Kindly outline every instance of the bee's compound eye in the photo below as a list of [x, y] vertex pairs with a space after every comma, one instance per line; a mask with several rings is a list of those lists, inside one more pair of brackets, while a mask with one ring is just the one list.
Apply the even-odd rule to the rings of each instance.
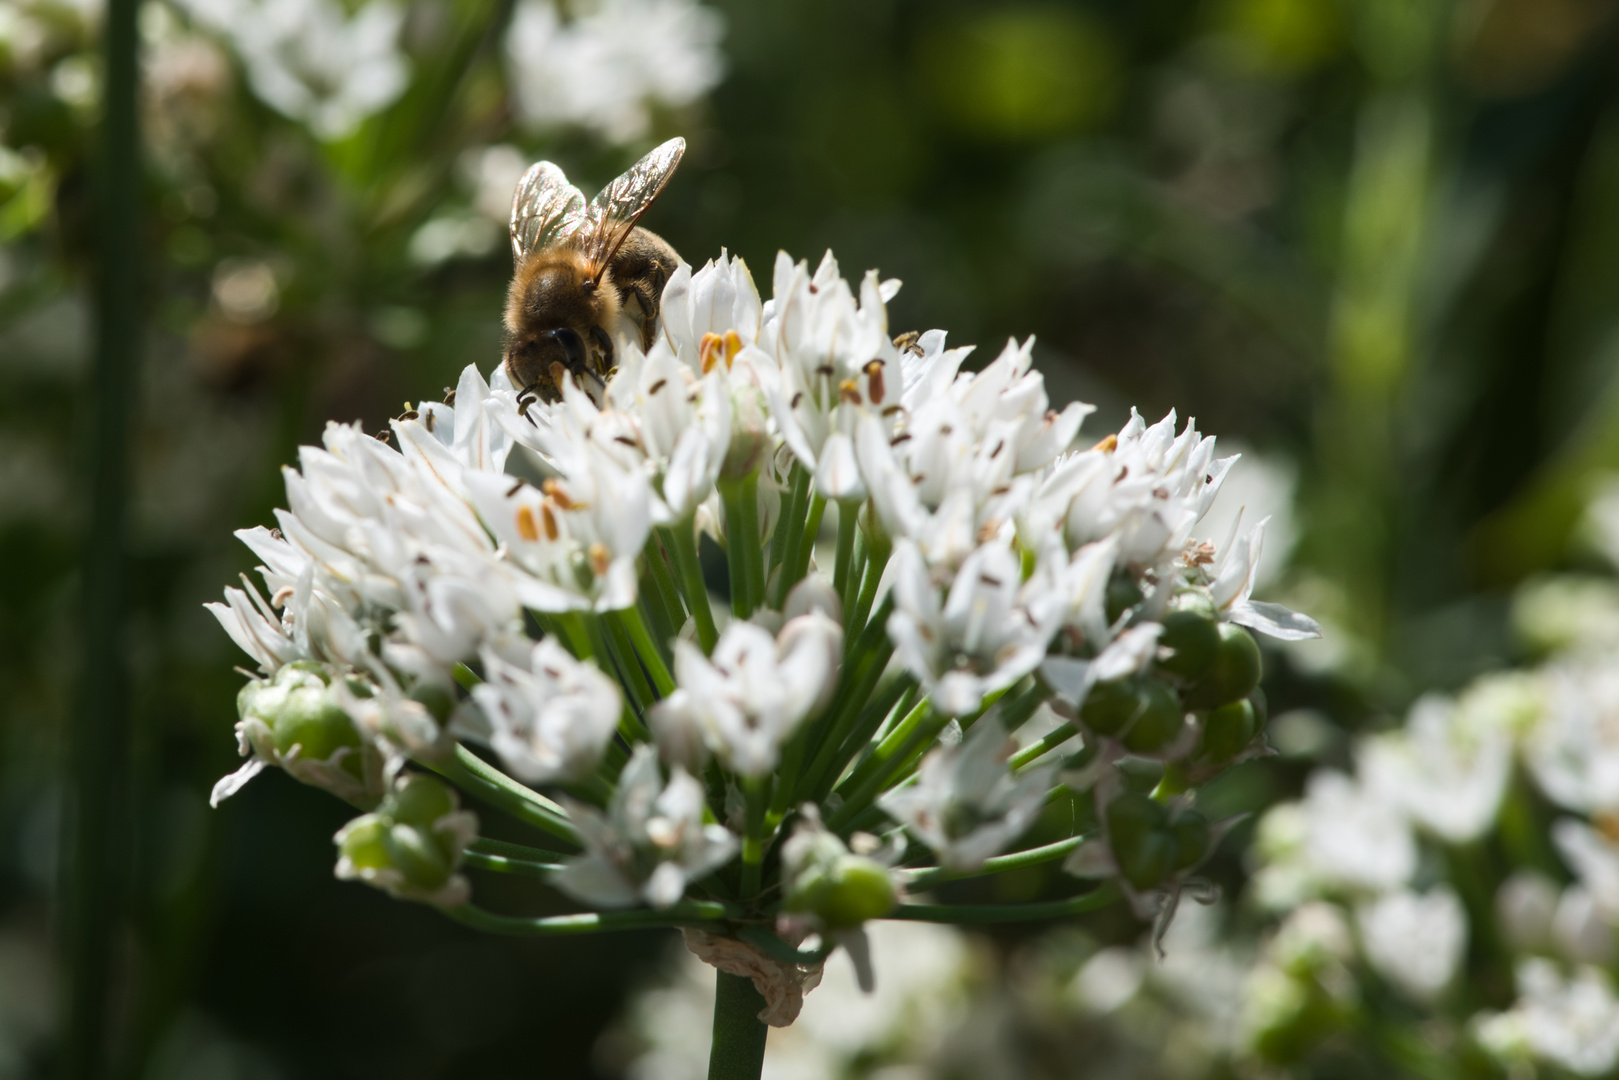
[[587, 357], [585, 343], [576, 331], [566, 328], [549, 331], [548, 336], [558, 343], [566, 355], [569, 369], [576, 371], [584, 367]]

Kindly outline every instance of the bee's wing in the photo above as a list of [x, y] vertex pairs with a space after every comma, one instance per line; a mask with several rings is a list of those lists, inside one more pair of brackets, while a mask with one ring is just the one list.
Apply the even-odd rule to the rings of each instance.
[[587, 222], [580, 231], [584, 251], [594, 274], [599, 276], [633, 228], [667, 183], [686, 150], [683, 138], [676, 137], [655, 148], [602, 190], [591, 202], [587, 212]]
[[519, 182], [514, 195], [510, 223], [510, 234], [515, 260], [520, 262], [527, 254], [575, 231], [586, 221], [587, 209], [583, 194], [569, 182], [561, 169], [548, 160], [532, 165]]

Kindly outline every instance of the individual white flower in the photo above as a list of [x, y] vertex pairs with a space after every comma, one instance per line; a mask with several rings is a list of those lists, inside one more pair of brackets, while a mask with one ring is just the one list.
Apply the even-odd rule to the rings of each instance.
[[575, 659], [551, 637], [540, 640], [521, 663], [512, 663], [486, 648], [481, 654], [485, 681], [472, 689], [471, 695], [491, 725], [489, 743], [515, 775], [533, 784], [582, 777], [595, 768], [615, 731], [623, 705], [617, 683], [592, 665]]
[[703, 96], [719, 82], [725, 65], [717, 45], [725, 29], [722, 15], [691, 0], [592, 0], [567, 6], [572, 18], [565, 22], [550, 0], [522, 0], [513, 13], [505, 44], [521, 118], [537, 126], [573, 125], [590, 129], [621, 146], [643, 138], [650, 128], [652, 109], [657, 106], [684, 106]]
[[1223, 620], [1238, 624], [1280, 640], [1302, 640], [1321, 636], [1320, 626], [1313, 619], [1274, 603], [1252, 601], [1250, 597], [1256, 583], [1267, 519], [1260, 522], [1254, 529], [1221, 552], [1214, 579], [1210, 586], [1211, 597]]
[[201, 23], [224, 36], [241, 57], [254, 93], [281, 113], [306, 123], [321, 139], [334, 140], [348, 136], [362, 121], [396, 101], [408, 83], [408, 66], [396, 43], [405, 11], [390, 0], [369, 0], [351, 15], [333, 0], [183, 0], [183, 6]]
[[[891, 535], [913, 539], [933, 565], [957, 565], [973, 547], [1018, 519], [1039, 475], [1072, 442], [1091, 406], [1073, 403], [1060, 414], [1049, 410], [1042, 377], [1032, 367], [1032, 338], [1020, 344], [1010, 340], [999, 356], [977, 374], [961, 374], [945, 385], [924, 371], [906, 373], [933, 392], [909, 394], [895, 431], [868, 414], [860, 419], [856, 449], [879, 516]], [[940, 353], [931, 361], [946, 371], [957, 363]], [[1028, 545], [1042, 551], [1049, 537], [1041, 532]]]
[[1060, 531], [1071, 549], [1110, 536], [1117, 537], [1119, 561], [1142, 569], [1160, 565], [1185, 549], [1195, 526], [1212, 504], [1235, 458], [1215, 459], [1215, 439], [1202, 437], [1189, 422], [1178, 436], [1174, 411], [1150, 427], [1136, 412], [1119, 432], [1090, 449], [1058, 459], [1043, 475], [1023, 516], [1025, 533], [1041, 540], [1053, 530]]
[[1551, 925], [1551, 936], [1558, 952], [1572, 962], [1605, 966], [1611, 962], [1614, 954], [1615, 930], [1611, 913], [1605, 912], [1592, 892], [1577, 882], [1565, 889], [1558, 901]]
[[546, 480], [540, 489], [503, 475], [484, 472], [469, 475], [467, 481], [480, 518], [497, 537], [511, 562], [527, 573], [514, 581], [515, 596], [524, 606], [547, 613], [576, 610], [613, 611], [634, 605], [638, 593], [636, 562], [651, 532], [654, 495], [644, 470], [624, 467], [588, 443], [578, 447], [561, 479]]
[[670, 518], [686, 520], [712, 495], [731, 443], [732, 400], [727, 368], [722, 364], [700, 378], [678, 359], [667, 341], [660, 338], [645, 357], [632, 345], [627, 349], [619, 372], [607, 390], [612, 407], [636, 418], [640, 442], [645, 451], [648, 467], [661, 479], [660, 490]]
[[885, 431], [893, 426], [880, 418], [895, 416], [902, 387], [898, 352], [889, 338], [885, 302], [898, 290], [898, 281], [880, 282], [873, 270], [861, 282], [858, 301], [829, 251], [812, 276], [804, 263], [793, 264], [783, 253], [778, 255], [765, 344], [773, 347], [778, 376], [765, 384], [773, 416], [785, 442], [802, 465], [815, 475], [817, 492], [829, 499], [861, 500], [867, 495], [867, 482], [855, 458], [854, 433], [864, 417], [880, 421]]
[[1064, 609], [1041, 566], [1024, 582], [1018, 556], [1007, 543], [994, 539], [971, 552], [951, 579], [946, 579], [942, 599], [919, 546], [906, 539], [897, 542], [892, 560], [894, 609], [887, 626], [900, 660], [932, 696], [933, 707], [944, 715], [959, 716], [976, 711], [985, 695], [1008, 687], [1039, 665]]
[[1508, 1063], [1533, 1058], [1589, 1078], [1607, 1076], [1619, 1062], [1619, 1002], [1606, 974], [1596, 967], [1580, 966], [1569, 979], [1553, 963], [1536, 957], [1523, 961], [1515, 972], [1520, 998], [1508, 1012], [1476, 1015], [1473, 1032], [1482, 1046]]
[[1495, 897], [1496, 924], [1510, 948], [1522, 952], [1543, 952], [1550, 949], [1552, 926], [1559, 900], [1559, 888], [1556, 882], [1536, 871], [1520, 869], [1512, 873], [1500, 886]]
[[1415, 822], [1448, 843], [1465, 844], [1482, 835], [1494, 821], [1510, 775], [1513, 743], [1509, 731], [1495, 724], [1481, 729], [1466, 723], [1466, 716], [1451, 699], [1430, 694], [1413, 705], [1404, 729], [1363, 740], [1358, 753], [1360, 772], [1368, 787], [1402, 808]]
[[606, 815], [588, 806], [570, 803], [569, 812], [586, 846], [586, 854], [569, 859], [553, 879], [557, 887], [585, 903], [608, 908], [623, 908], [643, 902], [662, 908], [676, 904], [690, 881], [700, 879], [728, 862], [740, 847], [737, 838], [720, 824], [704, 824], [705, 795], [701, 784], [677, 765], [671, 768], [668, 784], [663, 783], [655, 749], [639, 745], [622, 771]]
[[1355, 912], [1363, 951], [1372, 967], [1416, 1001], [1429, 1002], [1454, 979], [1465, 950], [1468, 929], [1465, 911], [1453, 891], [1441, 884], [1422, 894], [1405, 890], [1387, 894], [1360, 905]]
[[1283, 804], [1269, 811], [1258, 825], [1257, 850], [1264, 861], [1253, 879], [1257, 897], [1269, 908], [1286, 909], [1311, 896], [1338, 891], [1382, 893], [1403, 887], [1416, 871], [1417, 847], [1406, 820], [1395, 806], [1351, 777], [1333, 770], [1320, 770], [1309, 777], [1303, 802]]
[[1015, 777], [1006, 763], [1013, 747], [998, 716], [990, 715], [976, 723], [964, 741], [955, 747], [937, 747], [923, 760], [915, 783], [889, 791], [879, 798], [878, 805], [936, 853], [942, 866], [971, 871], [999, 853], [1026, 831], [1043, 808], [1057, 768], [1035, 768]]
[[1551, 833], [1554, 844], [1579, 881], [1589, 892], [1604, 917], [1619, 927], [1619, 843], [1611, 834], [1597, 830], [1584, 822], [1563, 817], [1553, 824]]
[[1544, 669], [1546, 694], [1544, 715], [1525, 738], [1525, 758], [1536, 781], [1551, 800], [1564, 808], [1590, 814], [1619, 812], [1619, 668], [1605, 659], [1567, 661]]
[[663, 335], [681, 361], [696, 374], [707, 374], [720, 358], [729, 366], [743, 346], [758, 343], [763, 317], [763, 305], [749, 269], [743, 260], [722, 251], [719, 260], [710, 260], [695, 272], [683, 261], [665, 285], [660, 308], [660, 323]]
[[842, 645], [842, 629], [818, 611], [788, 621], [777, 636], [750, 622], [734, 621], [719, 638], [710, 658], [688, 640], [675, 641], [676, 691], [655, 706], [647, 719], [667, 758], [692, 764], [701, 747], [718, 756], [727, 767], [745, 777], [762, 777], [777, 765], [781, 746], [835, 686]]

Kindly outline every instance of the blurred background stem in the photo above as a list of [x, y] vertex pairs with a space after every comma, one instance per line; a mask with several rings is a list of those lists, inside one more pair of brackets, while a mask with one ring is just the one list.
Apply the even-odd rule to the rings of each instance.
[[83, 657], [69, 747], [71, 766], [67, 866], [65, 944], [68, 957], [69, 1011], [63, 1077], [86, 1080], [112, 1072], [114, 958], [126, 893], [130, 831], [126, 811], [132, 743], [124, 637], [126, 591], [126, 498], [130, 474], [130, 414], [136, 398], [140, 324], [137, 295], [142, 280], [139, 241], [140, 175], [137, 114], [137, 0], [108, 0], [105, 19], [101, 141], [95, 170], [96, 302], [94, 361], [88, 386], [90, 511], [83, 572]]

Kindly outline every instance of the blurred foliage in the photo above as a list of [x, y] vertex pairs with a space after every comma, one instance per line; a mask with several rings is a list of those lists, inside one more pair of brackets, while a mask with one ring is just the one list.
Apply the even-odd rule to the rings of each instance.
[[[147, 259], [138, 267], [148, 318], [130, 543], [136, 583], [127, 643], [136, 677], [138, 886], [128, 930], [128, 1075], [481, 1076], [543, 1054], [556, 1075], [585, 1075], [590, 1044], [644, 950], [639, 940], [514, 946], [469, 938], [435, 916], [332, 881], [323, 836], [339, 824], [321, 797], [274, 778], [215, 814], [205, 807], [209, 785], [232, 766], [232, 648], [199, 605], [251, 559], [229, 530], [270, 520], [282, 465], [332, 417], [379, 428], [404, 400], [436, 395], [464, 364], [498, 361], [500, 301], [510, 267], [499, 220], [503, 163], [553, 157], [590, 191], [660, 137], [684, 133], [691, 153], [647, 222], [696, 263], [728, 246], [765, 278], [777, 248], [902, 277], [894, 330], [944, 325], [958, 343], [1034, 333], [1054, 397], [1097, 401], [1105, 431], [1134, 403], [1148, 416], [1194, 409], [1203, 427], [1299, 463], [1300, 546], [1275, 592], [1330, 623], [1326, 644], [1273, 658], [1276, 713], [1295, 712], [1308, 756], [1329, 758], [1345, 745], [1307, 718], [1376, 725], [1425, 687], [1452, 686], [1509, 658], [1506, 590], [1533, 572], [1580, 565], [1578, 518], [1594, 480], [1619, 466], [1619, 202], [1619, 28], [1613, 0], [1169, 0], [977, 5], [899, 0], [723, 3], [726, 77], [705, 100], [653, 107], [645, 136], [617, 146], [586, 127], [529, 128], [515, 106], [504, 39], [511, 3], [412, 0], [397, 33], [410, 78], [402, 94], [340, 137], [325, 139], [261, 101], [229, 42], [187, 7], [144, 4]], [[98, 77], [94, 5], [17, 0], [0, 8], [0, 709], [0, 919], [39, 953], [54, 889], [58, 772], [75, 671], [87, 274], [96, 241], [87, 203]], [[52, 1055], [48, 1015], [1, 1005], [0, 1076], [45, 1075]], [[1256, 806], [1299, 781], [1287, 759], [1249, 769], [1232, 806]]]

